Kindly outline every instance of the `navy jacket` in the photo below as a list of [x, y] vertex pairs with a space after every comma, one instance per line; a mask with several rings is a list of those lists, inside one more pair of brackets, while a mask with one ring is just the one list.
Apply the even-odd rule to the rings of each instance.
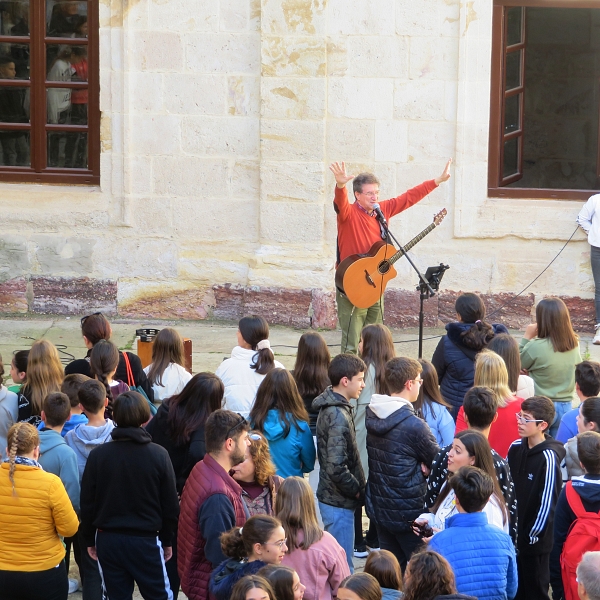
[[518, 582], [515, 549], [509, 536], [496, 527], [488, 524], [486, 515], [480, 511], [475, 513], [459, 513], [446, 520], [446, 529], [436, 534], [429, 543], [428, 549], [437, 552], [446, 558], [452, 567], [456, 577], [456, 585], [458, 592], [474, 596], [481, 600], [497, 600], [506, 599], [511, 600], [516, 596]]
[[[550, 570], [553, 600], [562, 600], [564, 592], [561, 573], [560, 556], [570, 528], [576, 518], [575, 514], [570, 507], [566, 497], [566, 492], [563, 487], [556, 505], [554, 527], [554, 545], [550, 557]], [[581, 477], [574, 478], [572, 481], [573, 489], [580, 495], [585, 511], [600, 513], [600, 475], [587, 474]]]
[[[436, 369], [440, 384], [440, 390], [444, 399], [452, 405], [451, 412], [455, 420], [466, 393], [474, 384], [474, 364], [475, 358], [479, 351], [465, 345], [461, 334], [467, 331], [472, 327], [473, 323], [452, 322], [446, 325], [447, 335], [442, 337], [432, 357], [432, 362]], [[506, 327], [501, 324], [493, 324], [494, 334], [508, 333]]]
[[242, 562], [231, 559], [227, 559], [216, 568], [211, 574], [209, 586], [210, 593], [218, 600], [229, 600], [231, 596], [233, 588], [240, 579], [247, 575], [255, 575], [262, 567], [267, 566], [265, 562], [258, 560], [250, 562]]
[[[366, 412], [367, 446], [369, 466], [369, 475], [366, 494], [366, 512], [369, 517], [376, 520], [379, 526], [398, 533], [410, 531], [409, 523], [421, 514], [427, 488], [427, 483], [421, 468], [421, 463], [425, 463], [430, 468], [439, 448], [426, 422], [417, 417], [411, 405], [406, 400], [404, 405], [385, 418], [379, 418], [370, 405]], [[387, 397], [375, 394], [372, 401]]]

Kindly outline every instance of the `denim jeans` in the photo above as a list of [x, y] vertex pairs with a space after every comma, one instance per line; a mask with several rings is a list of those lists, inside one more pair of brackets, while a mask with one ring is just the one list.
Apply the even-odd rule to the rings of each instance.
[[555, 438], [559, 428], [560, 422], [564, 414], [571, 410], [572, 406], [572, 401], [567, 401], [559, 402], [553, 401], [554, 406], [556, 411], [555, 418], [548, 430], [548, 434], [554, 438]]
[[354, 546], [354, 511], [349, 509], [334, 507], [319, 501], [319, 507], [325, 530], [331, 534], [345, 551], [351, 574], [354, 572], [353, 558]]
[[591, 267], [595, 285], [595, 302], [596, 324], [600, 323], [600, 247], [591, 246]]

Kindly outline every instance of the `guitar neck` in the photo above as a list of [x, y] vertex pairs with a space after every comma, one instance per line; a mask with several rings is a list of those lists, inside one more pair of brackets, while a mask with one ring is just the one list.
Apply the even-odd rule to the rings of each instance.
[[427, 227], [404, 246], [402, 247], [388, 260], [390, 264], [394, 264], [398, 260], [407, 252], [425, 237], [436, 227], [435, 221]]

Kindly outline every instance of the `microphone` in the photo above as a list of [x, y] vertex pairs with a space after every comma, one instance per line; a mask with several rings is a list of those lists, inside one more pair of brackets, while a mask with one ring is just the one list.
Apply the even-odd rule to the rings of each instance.
[[375, 213], [376, 217], [379, 221], [385, 225], [387, 225], [387, 222], [383, 213], [382, 212], [378, 203], [373, 204], [373, 210]]

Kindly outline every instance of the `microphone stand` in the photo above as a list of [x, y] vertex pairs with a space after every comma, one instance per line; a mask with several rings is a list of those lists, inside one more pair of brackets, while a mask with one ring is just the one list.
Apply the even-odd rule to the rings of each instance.
[[[395, 242], [399, 249], [417, 274], [419, 279], [419, 283], [416, 288], [421, 292], [420, 297], [419, 326], [419, 335], [418, 358], [422, 358], [423, 335], [424, 319], [424, 300], [434, 296], [435, 292], [432, 286], [432, 281], [422, 274], [404, 249], [391, 232], [388, 227], [386, 220], [376, 212], [376, 217], [381, 227], [385, 233], [386, 238], [391, 239]], [[441, 279], [441, 274], [438, 281], [438, 287]], [[435, 291], [439, 288], [435, 286]], [[441, 272], [442, 276], [445, 269]]]

